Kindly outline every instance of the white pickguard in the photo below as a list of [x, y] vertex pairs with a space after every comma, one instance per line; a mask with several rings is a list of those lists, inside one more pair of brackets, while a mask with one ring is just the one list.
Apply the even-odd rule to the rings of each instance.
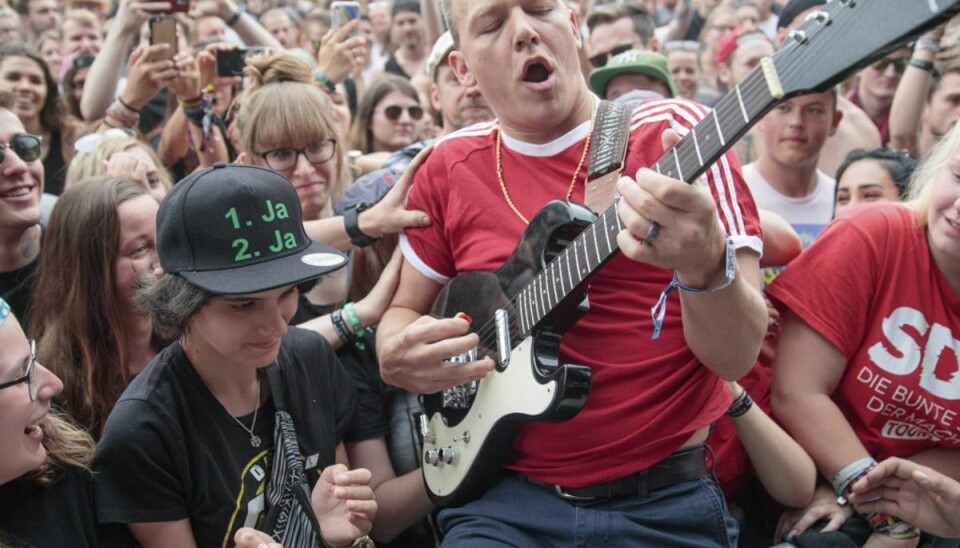
[[[428, 490], [439, 496], [448, 496], [459, 487], [472, 467], [484, 442], [499, 420], [508, 415], [540, 416], [549, 409], [556, 395], [556, 385], [555, 381], [540, 383], [534, 374], [533, 357], [533, 339], [529, 336], [513, 349], [508, 367], [502, 372], [494, 371], [479, 383], [474, 401], [466, 416], [455, 428], [446, 427], [440, 413], [435, 413], [428, 421], [429, 430], [436, 438], [431, 444], [424, 440], [424, 452], [455, 447], [457, 456], [452, 463], [429, 464], [425, 458], [423, 464], [423, 472]], [[469, 442], [465, 440], [464, 432], [468, 433]]]

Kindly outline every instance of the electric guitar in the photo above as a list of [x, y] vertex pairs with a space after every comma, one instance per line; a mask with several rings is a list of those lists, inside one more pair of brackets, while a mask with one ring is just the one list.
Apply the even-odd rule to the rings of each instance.
[[[435, 300], [433, 314], [448, 318], [461, 311], [474, 318], [470, 329], [481, 337], [478, 348], [450, 360], [464, 362], [483, 357], [493, 357], [497, 368], [483, 380], [423, 396], [424, 413], [420, 427], [424, 438], [422, 471], [430, 499], [439, 506], [459, 505], [476, 496], [493, 481], [510, 448], [520, 420], [561, 420], [573, 417], [585, 403], [592, 379], [588, 366], [558, 363], [561, 336], [586, 310], [585, 290], [591, 275], [618, 252], [615, 235], [623, 228], [614, 204], [598, 216], [584, 206], [557, 200], [546, 205], [531, 221], [514, 252], [500, 269], [491, 273], [468, 273], [452, 279]], [[780, 101], [810, 91], [826, 91], [848, 75], [960, 11], [960, 0], [831, 0], [789, 36], [775, 56], [766, 59], [720, 101], [714, 109], [655, 164], [655, 171], [691, 183], [766, 113]]]

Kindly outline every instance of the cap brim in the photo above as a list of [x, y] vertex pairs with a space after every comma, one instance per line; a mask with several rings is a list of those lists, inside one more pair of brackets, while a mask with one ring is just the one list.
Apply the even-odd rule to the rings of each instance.
[[307, 248], [297, 254], [265, 262], [240, 266], [235, 268], [212, 271], [181, 271], [176, 273], [197, 287], [216, 295], [236, 295], [257, 293], [308, 281], [338, 270], [347, 265], [347, 257], [342, 253], [330, 247], [312, 241]]

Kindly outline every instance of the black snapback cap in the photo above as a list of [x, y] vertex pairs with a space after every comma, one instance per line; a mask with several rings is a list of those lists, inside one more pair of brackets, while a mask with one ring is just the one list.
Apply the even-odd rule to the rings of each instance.
[[304, 230], [299, 198], [293, 185], [277, 172], [251, 165], [217, 163], [213, 167], [197, 171], [178, 182], [162, 202], [157, 216], [157, 249], [161, 267], [168, 273], [179, 275], [195, 286], [214, 294], [229, 295], [256, 293], [311, 280], [345, 266], [347, 261], [345, 255], [335, 249], [309, 240]]

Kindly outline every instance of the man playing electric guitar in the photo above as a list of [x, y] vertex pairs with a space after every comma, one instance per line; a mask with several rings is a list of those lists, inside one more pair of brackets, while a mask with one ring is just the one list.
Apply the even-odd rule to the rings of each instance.
[[[623, 227], [615, 237], [622, 253], [599, 268], [588, 286], [589, 311], [562, 336], [560, 363], [582, 364], [592, 369], [592, 386], [584, 406], [572, 420], [527, 422], [518, 432], [504, 473], [481, 497], [459, 508], [446, 508], [439, 514], [447, 546], [504, 545], [735, 546], [738, 531], [703, 460], [708, 426], [726, 411], [732, 398], [723, 381], [737, 379], [753, 366], [766, 328], [767, 312], [758, 287], [760, 239], [756, 209], [733, 154], [722, 155], [696, 186], [646, 170], [682, 135], [707, 114], [704, 108], [689, 102], [667, 100], [644, 103], [634, 112], [617, 210]], [[446, 282], [463, 272], [496, 270], [506, 261], [535, 213], [552, 199], [584, 202], [585, 159], [592, 142], [594, 115], [599, 99], [590, 92], [578, 66], [579, 26], [563, 0], [442, 0], [458, 49], [450, 54], [450, 64], [463, 84], [476, 83], [499, 118], [495, 122], [470, 127], [444, 139], [417, 173], [407, 206], [427, 211], [433, 221], [429, 227], [406, 230], [401, 241], [405, 260], [398, 291], [377, 332], [381, 371], [387, 383], [426, 394], [495, 374], [491, 358], [456, 364], [444, 360], [474, 348], [480, 339], [469, 330], [469, 318], [438, 319], [426, 315]], [[651, 311], [665, 293], [660, 337], [652, 338], [656, 323]]]

